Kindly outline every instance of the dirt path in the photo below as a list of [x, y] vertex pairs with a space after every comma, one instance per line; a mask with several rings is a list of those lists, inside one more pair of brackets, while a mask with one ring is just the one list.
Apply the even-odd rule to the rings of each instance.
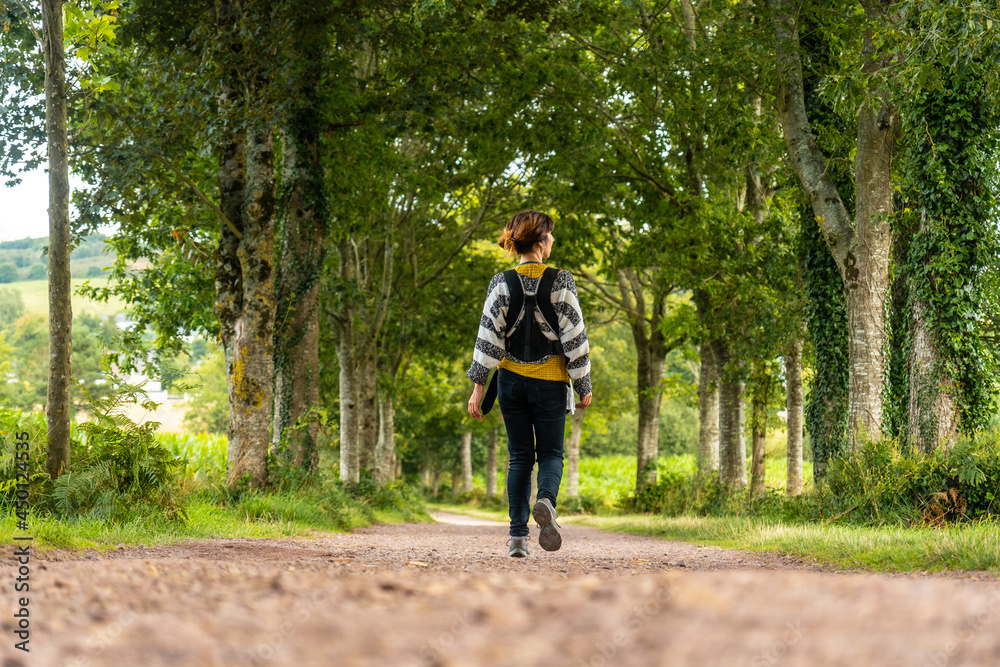
[[[221, 539], [158, 547], [123, 548], [108, 555], [60, 553], [33, 559], [31, 577], [31, 653], [13, 650], [12, 584], [5, 584], [0, 662], [3, 667], [142, 667], [327, 666], [618, 665], [883, 666], [1000, 665], [1000, 582], [991, 576], [959, 572], [947, 577], [897, 576], [840, 573], [794, 559], [602, 532], [577, 526], [565, 526], [563, 550], [543, 553], [532, 540], [532, 555], [518, 561], [506, 557], [504, 525], [450, 516], [440, 517], [452, 523], [382, 526], [310, 540]], [[13, 582], [15, 571], [9, 556], [0, 568], [4, 581]]]

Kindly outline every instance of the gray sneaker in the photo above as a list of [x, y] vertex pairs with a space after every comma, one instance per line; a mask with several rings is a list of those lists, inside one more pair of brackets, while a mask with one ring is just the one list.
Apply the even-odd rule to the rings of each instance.
[[557, 515], [553, 507], [548, 499], [542, 498], [537, 501], [533, 507], [532, 514], [540, 530], [538, 541], [541, 547], [547, 551], [555, 551], [560, 549], [562, 541], [560, 528], [556, 521]]
[[517, 537], [511, 536], [507, 543], [509, 547], [509, 556], [515, 558], [522, 558], [527, 556], [529, 552], [528, 545], [528, 536]]

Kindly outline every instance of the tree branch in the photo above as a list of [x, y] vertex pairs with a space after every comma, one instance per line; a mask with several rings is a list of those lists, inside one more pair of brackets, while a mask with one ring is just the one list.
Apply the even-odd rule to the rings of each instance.
[[187, 175], [183, 173], [160, 153], [157, 153], [153, 156], [158, 160], [172, 172], [186, 183], [195, 193], [200, 198], [205, 202], [238, 239], [242, 240], [242, 234], [233, 224], [222, 211]]
[[799, 39], [795, 18], [795, 11], [791, 0], [767, 0], [772, 13], [775, 35], [775, 46], [779, 75], [779, 87], [775, 95], [789, 155], [803, 188], [809, 196], [814, 213], [835, 256], [841, 265], [854, 236], [854, 228], [834, 183], [827, 171], [824, 157], [813, 137], [805, 106]]

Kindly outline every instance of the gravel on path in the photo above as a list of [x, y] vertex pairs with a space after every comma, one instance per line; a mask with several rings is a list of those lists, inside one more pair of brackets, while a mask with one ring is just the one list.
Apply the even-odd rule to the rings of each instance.
[[[130, 667], [336, 666], [609, 665], [892, 666], [1000, 665], [1000, 582], [990, 573], [951, 573], [947, 576], [849, 574], [809, 560], [773, 554], [714, 548], [566, 525], [562, 550], [544, 553], [532, 540], [528, 559], [507, 558], [505, 525], [440, 517], [449, 523], [382, 525], [346, 534], [323, 533], [315, 539], [212, 539], [165, 546], [119, 548], [109, 553], [59, 551], [35, 556], [31, 565], [31, 653], [14, 650], [13, 585], [6, 585], [1, 667]], [[9, 557], [0, 566], [5, 581], [13, 582], [17, 568]]]

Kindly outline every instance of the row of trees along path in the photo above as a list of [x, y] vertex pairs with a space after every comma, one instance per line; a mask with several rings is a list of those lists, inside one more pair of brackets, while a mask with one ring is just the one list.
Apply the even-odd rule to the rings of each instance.
[[[830, 458], [873, 437], [902, 436], [921, 452], [947, 445], [985, 425], [995, 382], [992, 337], [996, 236], [988, 222], [994, 210], [997, 49], [993, 18], [980, 5], [770, 0], [751, 4], [616, 2], [336, 4], [299, 0], [199, 3], [102, 2], [87, 10], [48, 0], [40, 8], [12, 3], [3, 8], [3, 79], [20, 83], [2, 92], [6, 146], [0, 164], [8, 177], [48, 159], [50, 184], [50, 289], [49, 474], [69, 467], [69, 250], [72, 236], [114, 223], [112, 283], [89, 294], [122, 296], [139, 326], [156, 329], [158, 354], [177, 352], [192, 329], [218, 338], [225, 352], [229, 391], [229, 483], [267, 486], [269, 452], [278, 470], [309, 474], [317, 468], [321, 425], [337, 423], [341, 480], [355, 485], [363, 468], [384, 483], [408, 465], [432, 475], [460, 460], [468, 482], [470, 432], [496, 428], [463, 423], [461, 366], [468, 361], [486, 281], [507, 264], [491, 241], [509, 214], [529, 204], [557, 213], [558, 265], [573, 270], [590, 319], [627, 323], [635, 355], [637, 490], [656, 481], [661, 403], [668, 358], [677, 350], [693, 351], [699, 408], [698, 466], [728, 485], [762, 492], [767, 415], [783, 383], [788, 420], [788, 494], [802, 491], [802, 426], [811, 434], [815, 474], [821, 477]], [[70, 224], [68, 177], [70, 165], [83, 179]], [[573, 418], [569, 459], [575, 464], [585, 418]], [[815, 370], [808, 399], [803, 399], [803, 366]], [[126, 366], [142, 355], [124, 349], [118, 360]], [[748, 420], [753, 452], [748, 472], [745, 439]], [[138, 258], [149, 258], [148, 269], [126, 270]]]

